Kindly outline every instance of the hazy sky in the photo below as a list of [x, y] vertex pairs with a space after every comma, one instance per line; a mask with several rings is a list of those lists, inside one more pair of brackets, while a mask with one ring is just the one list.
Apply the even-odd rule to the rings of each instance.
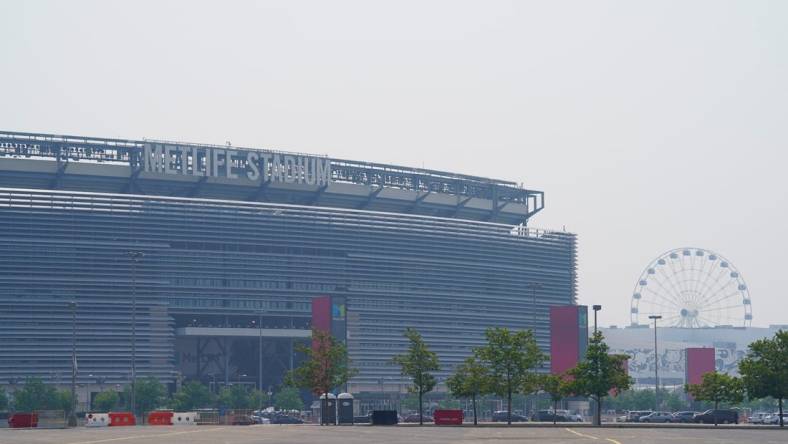
[[665, 250], [686, 245], [712, 249], [730, 258], [748, 282], [753, 300], [754, 326], [788, 322], [788, 264], [786, 167], [788, 142], [788, 1], [540, 1], [241, 2], [97, 1], [42, 2], [0, 1], [0, 129], [130, 138], [153, 138], [273, 148], [468, 173], [518, 181], [546, 193], [546, 208], [530, 225], [568, 230], [579, 234], [580, 303], [602, 303], [601, 324], [628, 324], [630, 298], [636, 279], [648, 262]]

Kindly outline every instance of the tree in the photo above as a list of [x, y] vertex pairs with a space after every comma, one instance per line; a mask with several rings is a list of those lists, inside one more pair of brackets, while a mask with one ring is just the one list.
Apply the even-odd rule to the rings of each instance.
[[[321, 395], [329, 393], [332, 389], [343, 385], [358, 372], [351, 367], [351, 362], [348, 355], [346, 346], [337, 340], [328, 332], [313, 328], [312, 333], [312, 347], [301, 344], [297, 347], [298, 351], [305, 354], [306, 358], [300, 366], [289, 373], [285, 379], [287, 385], [310, 390], [314, 394], [320, 397], [322, 412], [326, 409], [326, 399]], [[323, 416], [321, 413], [321, 426], [323, 423]]]
[[[135, 404], [136, 410], [133, 414], [138, 415], [148, 412], [158, 407], [164, 402], [166, 395], [166, 387], [158, 381], [155, 377], [150, 376], [141, 379], [137, 379], [135, 386]], [[124, 399], [130, 400], [131, 387], [127, 386], [124, 391]]]
[[419, 424], [423, 426], [423, 395], [433, 390], [437, 382], [431, 372], [439, 370], [439, 363], [437, 354], [430, 350], [420, 334], [416, 330], [407, 328], [404, 335], [410, 343], [406, 353], [394, 357], [392, 361], [401, 366], [401, 375], [412, 377], [413, 386], [409, 387], [409, 391], [418, 394], [419, 404]]
[[9, 400], [4, 388], [0, 388], [0, 411], [6, 411], [8, 408]]
[[234, 384], [221, 390], [219, 394], [219, 402], [221, 406], [231, 409], [249, 409], [253, 407], [252, 400], [246, 387], [240, 384]]
[[92, 403], [93, 407], [100, 412], [108, 412], [114, 409], [119, 404], [120, 398], [117, 392], [112, 390], [107, 390], [101, 392], [96, 395]]
[[298, 388], [285, 386], [280, 389], [274, 396], [274, 407], [278, 410], [303, 410], [303, 403]]
[[16, 411], [25, 412], [31, 412], [37, 410], [44, 410], [57, 408], [59, 404], [58, 394], [56, 389], [52, 386], [47, 385], [39, 378], [32, 377], [27, 379], [22, 388], [14, 392], [14, 406]]
[[489, 371], [489, 390], [500, 396], [506, 396], [507, 402], [507, 423], [511, 425], [512, 403], [512, 394], [521, 391], [530, 392], [536, 378], [533, 370], [544, 361], [545, 357], [540, 350], [534, 338], [531, 330], [513, 332], [505, 328], [488, 328], [486, 332], [487, 344], [476, 349], [476, 354]]
[[456, 368], [454, 373], [447, 381], [447, 386], [454, 396], [462, 398], [471, 398], [473, 409], [474, 425], [477, 425], [477, 397], [483, 394], [488, 390], [489, 384], [489, 374], [488, 370], [480, 361], [476, 356], [470, 356], [461, 364]]
[[739, 362], [739, 372], [742, 376], [743, 383], [750, 398], [757, 398], [772, 397], [777, 399], [780, 416], [780, 426], [784, 428], [783, 413], [783, 401], [788, 395], [788, 331], [779, 330], [772, 339], [763, 339], [755, 341], [749, 345], [749, 350], [747, 356]]
[[[696, 399], [702, 401], [710, 401], [714, 403], [714, 410], [718, 410], [720, 401], [735, 404], [741, 402], [744, 396], [744, 388], [741, 379], [714, 371], [706, 373], [703, 375], [701, 384], [685, 384], [685, 390]], [[717, 425], [717, 414], [714, 415], [714, 424]]]
[[596, 424], [601, 425], [602, 400], [613, 389], [620, 391], [628, 390], [632, 383], [632, 379], [628, 376], [624, 367], [627, 356], [623, 355], [610, 355], [608, 347], [601, 332], [597, 331], [591, 336], [584, 361], [580, 362], [577, 366], [566, 373], [572, 379], [567, 388], [573, 394], [591, 397], [596, 403]]
[[250, 401], [253, 406], [261, 410], [270, 403], [270, 399], [269, 394], [261, 390], [253, 390], [250, 394]]
[[557, 414], [558, 404], [563, 398], [569, 394], [569, 384], [563, 375], [559, 375], [547, 374], [540, 377], [540, 389], [549, 395], [553, 404], [553, 423], [555, 424], [557, 420]]
[[175, 393], [173, 397], [172, 407], [177, 411], [188, 411], [200, 408], [210, 407], [214, 403], [214, 399], [213, 395], [205, 385], [197, 381], [190, 381], [181, 386], [180, 390]]

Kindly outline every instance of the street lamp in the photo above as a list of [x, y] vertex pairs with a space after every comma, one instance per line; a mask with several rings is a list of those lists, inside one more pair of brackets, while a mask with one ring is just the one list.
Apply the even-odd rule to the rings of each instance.
[[[595, 405], [594, 420], [594, 425], [601, 426], [601, 411], [599, 399], [598, 398]], [[602, 305], [593, 305], [592, 308], [594, 312], [594, 334], [596, 334], [598, 330], [597, 321], [597, 313], [602, 309]]]
[[543, 284], [535, 282], [531, 282], [526, 285], [527, 288], [532, 290], [532, 330], [535, 339], [536, 331], [536, 294], [537, 290], [543, 289]]
[[87, 411], [90, 412], [91, 408], [91, 398], [90, 385], [90, 381], [93, 377], [95, 375], [91, 374], [88, 374], [88, 379], [86, 384], [87, 398]]
[[76, 346], [76, 313], [77, 303], [74, 301], [70, 301], [67, 306], [71, 310], [72, 318], [72, 367], [71, 390], [71, 413], [68, 420], [68, 426], [73, 427], [77, 427], [76, 408], [76, 381], [77, 369]]
[[594, 333], [598, 332], [597, 331], [597, 312], [601, 310], [603, 306], [599, 305], [593, 305], [592, 308], [594, 312]]
[[135, 403], [136, 393], [135, 395], [136, 387], [136, 276], [137, 266], [140, 260], [144, 257], [144, 253], [140, 251], [128, 251], [127, 253], [132, 263], [132, 348], [131, 371], [131, 393], [130, 400], [132, 415], [136, 416]]
[[658, 370], [659, 363], [658, 359], [657, 346], [657, 321], [663, 317], [660, 315], [650, 315], [648, 318], [654, 320], [654, 337], [655, 351], [654, 349], [655, 357], [655, 411], [659, 410], [659, 395], [658, 391], [659, 387]]

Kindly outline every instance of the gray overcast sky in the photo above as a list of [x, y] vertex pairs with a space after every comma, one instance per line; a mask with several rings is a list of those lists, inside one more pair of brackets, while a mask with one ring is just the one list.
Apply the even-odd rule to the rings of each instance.
[[730, 258], [748, 282], [753, 300], [754, 326], [787, 322], [788, 263], [786, 170], [788, 131], [788, 1], [524, 1], [256, 2], [94, 1], [44, 2], [3, 0], [0, 6], [0, 123], [1, 129], [131, 138], [142, 137], [273, 148], [447, 170], [514, 180], [546, 192], [546, 208], [530, 225], [579, 233], [580, 303], [602, 303], [601, 324], [628, 324], [630, 296], [637, 277], [650, 260], [667, 249], [688, 245], [712, 249]]

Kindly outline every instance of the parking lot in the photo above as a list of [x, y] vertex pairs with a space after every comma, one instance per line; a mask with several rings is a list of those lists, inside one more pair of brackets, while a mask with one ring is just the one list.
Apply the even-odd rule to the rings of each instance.
[[664, 444], [703, 443], [726, 444], [754, 443], [761, 444], [788, 444], [788, 430], [765, 429], [751, 426], [729, 427], [715, 429], [691, 427], [687, 428], [649, 427], [617, 428], [568, 427], [500, 426], [476, 427], [447, 427], [402, 425], [389, 427], [358, 426], [350, 427], [322, 427], [314, 425], [257, 425], [251, 426], [138, 427], [54, 429], [49, 430], [37, 429], [20, 430], [0, 429], [0, 444], [85, 444], [116, 443], [174, 444], [180, 443], [197, 444], [307, 443], [338, 444], [375, 443], [400, 444], [423, 443], [497, 443], [520, 442], [554, 444], [563, 443]]

